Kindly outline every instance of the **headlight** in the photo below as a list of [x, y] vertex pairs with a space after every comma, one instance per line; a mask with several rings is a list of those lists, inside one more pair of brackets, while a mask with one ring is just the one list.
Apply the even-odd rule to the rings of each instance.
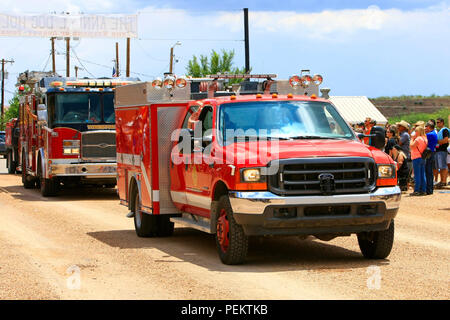
[[244, 182], [260, 182], [261, 178], [260, 169], [258, 168], [254, 168], [252, 169], [244, 169], [242, 172], [242, 177]]
[[378, 165], [378, 178], [395, 178], [396, 172], [395, 166], [393, 165]]
[[63, 153], [66, 155], [76, 155], [80, 153], [80, 141], [78, 140], [64, 140], [63, 143]]

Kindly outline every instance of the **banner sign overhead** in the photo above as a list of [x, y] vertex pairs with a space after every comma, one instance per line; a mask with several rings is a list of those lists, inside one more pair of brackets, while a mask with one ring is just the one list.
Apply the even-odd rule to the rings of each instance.
[[97, 38], [137, 38], [137, 15], [116, 15], [60, 14], [25, 14], [21, 15], [0, 13], [0, 36], [27, 37], [74, 37]]

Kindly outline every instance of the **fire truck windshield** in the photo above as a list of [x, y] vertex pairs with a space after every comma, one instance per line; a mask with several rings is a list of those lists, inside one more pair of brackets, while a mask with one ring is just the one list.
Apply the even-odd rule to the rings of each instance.
[[48, 94], [48, 112], [51, 125], [71, 124], [88, 123], [115, 123], [113, 93], [98, 93], [94, 92], [88, 93], [63, 92], [63, 93]]
[[345, 121], [331, 104], [322, 102], [298, 101], [281, 101], [253, 102], [248, 102], [228, 103], [220, 105], [219, 118], [219, 131], [223, 141], [229, 142], [247, 136], [253, 138], [306, 139], [355, 139], [354, 134]]

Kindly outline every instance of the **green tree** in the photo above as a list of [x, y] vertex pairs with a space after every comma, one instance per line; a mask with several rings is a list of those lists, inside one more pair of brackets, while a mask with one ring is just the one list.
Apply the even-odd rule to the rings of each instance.
[[[0, 118], [0, 131], [3, 131], [5, 128], [5, 123], [9, 121], [10, 119], [14, 118], [18, 118], [19, 114], [19, 96], [22, 94], [17, 90], [12, 98], [8, 101], [9, 103], [9, 108], [5, 110], [4, 115], [4, 116]], [[26, 85], [25, 90], [25, 91], [29, 91], [31, 89], [27, 86]]]
[[235, 56], [234, 50], [227, 51], [222, 49], [222, 54], [217, 53], [215, 50], [212, 50], [209, 59], [206, 55], [201, 55], [198, 57], [194, 55], [192, 59], [188, 61], [187, 71], [187, 75], [195, 78], [204, 77], [213, 74], [221, 73], [238, 74], [245, 74], [245, 68], [233, 67], [233, 60]]

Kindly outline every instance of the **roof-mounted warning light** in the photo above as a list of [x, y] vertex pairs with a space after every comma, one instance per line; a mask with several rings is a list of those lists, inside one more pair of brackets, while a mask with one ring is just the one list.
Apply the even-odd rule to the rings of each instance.
[[[291, 87], [295, 88], [299, 86], [306, 88], [308, 87], [313, 83], [318, 86], [319, 85], [323, 82], [323, 78], [321, 75], [317, 74], [311, 77], [309, 74], [309, 70], [302, 70], [300, 76], [298, 75], [294, 75], [289, 78], [289, 83]], [[308, 73], [308, 74], [304, 74], [304, 73]]]

